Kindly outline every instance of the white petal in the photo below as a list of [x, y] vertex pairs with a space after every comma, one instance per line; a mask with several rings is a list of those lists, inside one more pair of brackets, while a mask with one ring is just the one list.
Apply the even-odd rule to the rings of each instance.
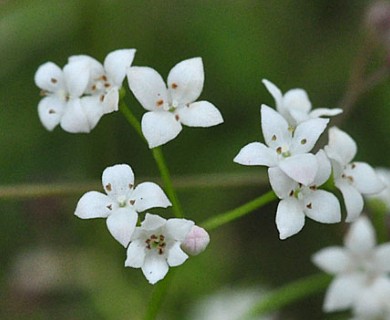
[[191, 230], [194, 225], [194, 222], [189, 220], [183, 219], [173, 218], [168, 220], [165, 227], [166, 229], [166, 234], [167, 238], [179, 241], [179, 242], [183, 242], [188, 234]]
[[277, 163], [277, 156], [276, 152], [272, 149], [261, 143], [257, 142], [252, 142], [242, 148], [238, 154], [233, 161], [240, 164], [245, 165], [254, 165], [275, 166]]
[[301, 183], [306, 186], [311, 184], [313, 182], [318, 170], [318, 163], [316, 157], [312, 154], [299, 154], [297, 155], [291, 156], [284, 159], [279, 162], [279, 166], [281, 170], [294, 180]]
[[280, 201], [277, 209], [276, 218], [276, 223], [279, 234], [280, 239], [285, 239], [299, 232], [303, 228], [305, 221], [305, 216], [303, 212], [302, 208], [299, 203], [295, 198], [289, 198]]
[[176, 111], [179, 117], [179, 121], [183, 124], [192, 127], [209, 127], [217, 125], [224, 122], [221, 114], [217, 108], [212, 104], [206, 101], [200, 101], [198, 102], [194, 102], [187, 106], [180, 107]]
[[322, 149], [317, 152], [315, 156], [316, 156], [318, 164], [318, 170], [315, 178], [313, 182], [313, 185], [318, 186], [320, 186], [326, 182], [329, 178], [332, 170], [330, 161], [326, 155], [326, 153]]
[[98, 78], [102, 77], [105, 73], [104, 69], [102, 64], [94, 58], [90, 56], [86, 55], [73, 55], [68, 58], [68, 62], [71, 63], [77, 62], [86, 64], [88, 66], [88, 70], [90, 75], [90, 81], [95, 82]]
[[167, 222], [167, 220], [157, 215], [146, 213], [145, 218], [141, 225], [142, 229], [146, 230], [147, 231], [152, 231], [160, 228], [164, 226]]
[[285, 144], [289, 145], [291, 140], [291, 134], [288, 130], [289, 126], [286, 120], [277, 112], [266, 105], [261, 105], [261, 122], [262, 130], [265, 141], [267, 145], [275, 149], [280, 146]]
[[141, 121], [142, 131], [148, 143], [150, 149], [164, 144], [172, 140], [179, 134], [182, 129], [180, 122], [176, 120], [174, 115], [172, 113], [164, 111], [152, 111], [144, 114]]
[[375, 261], [375, 265], [379, 271], [384, 273], [386, 272], [390, 272], [390, 243], [386, 243], [377, 247], [375, 251], [375, 258], [374, 256]]
[[342, 109], [338, 108], [329, 109], [327, 108], [317, 108], [310, 112], [310, 117], [312, 118], [316, 118], [326, 116], [326, 117], [330, 116], [334, 116], [342, 113], [343, 111]]
[[199, 97], [203, 88], [204, 78], [204, 73], [202, 59], [198, 57], [186, 60], [185, 60], [175, 65], [171, 70], [168, 76], [167, 82], [168, 84], [168, 90], [169, 90], [173, 101], [175, 101], [180, 104], [185, 104], [193, 102]]
[[62, 69], [52, 62], [46, 62], [38, 68], [36, 72], [34, 77], [35, 83], [38, 87], [49, 92], [55, 92], [61, 89], [64, 89], [63, 74]]
[[374, 229], [367, 217], [362, 216], [352, 224], [344, 240], [345, 246], [352, 252], [358, 254], [363, 254], [370, 252], [374, 248], [376, 244], [375, 233]]
[[160, 207], [165, 208], [172, 205], [162, 189], [156, 184], [151, 182], [145, 182], [138, 185], [135, 189], [131, 196], [131, 198], [135, 200], [134, 207], [137, 212], [142, 212], [150, 208]]
[[103, 171], [102, 178], [102, 184], [106, 192], [111, 198], [116, 199], [123, 201], [128, 200], [128, 196], [133, 192], [134, 182], [134, 175], [133, 171], [129, 165], [125, 164], [118, 164], [107, 168]]
[[271, 186], [273, 190], [280, 199], [282, 199], [287, 198], [290, 194], [292, 192], [298, 187], [298, 183], [294, 180], [289, 177], [278, 167], [268, 168], [268, 173]]
[[359, 191], [354, 187], [347, 183], [339, 180], [335, 182], [336, 187], [340, 190], [343, 196], [344, 201], [347, 213], [346, 222], [351, 222], [356, 220], [359, 216], [363, 209], [364, 201], [363, 203], [363, 198]]
[[321, 250], [312, 256], [312, 261], [316, 266], [320, 268], [324, 271], [331, 274], [336, 274], [346, 272], [350, 267], [353, 262], [352, 262], [350, 257], [344, 248], [340, 247], [328, 247]]
[[45, 128], [50, 131], [51, 131], [59, 124], [65, 108], [65, 102], [61, 101], [61, 100], [54, 96], [49, 96], [42, 99], [41, 100], [38, 105], [38, 113], [40, 120]]
[[103, 108], [104, 106], [99, 97], [95, 96], [86, 96], [80, 99], [81, 107], [86, 118], [87, 119], [89, 131], [91, 131], [97, 124], [103, 115], [104, 113]]
[[366, 163], [360, 162], [354, 162], [350, 165], [346, 167], [348, 168], [344, 171], [345, 176], [350, 176], [353, 178], [352, 185], [355, 186], [358, 191], [363, 194], [373, 194], [378, 193], [383, 190], [385, 186], [382, 181], [376, 173], [373, 168]]
[[355, 141], [346, 133], [342, 131], [336, 127], [333, 127], [328, 130], [329, 137], [329, 141], [327, 146], [325, 146], [325, 151], [329, 158], [333, 159], [344, 165], [350, 163], [356, 154], [357, 148]]
[[304, 211], [307, 216], [316, 221], [323, 223], [336, 223], [341, 221], [341, 212], [340, 205], [338, 200], [332, 193], [322, 190], [311, 191], [309, 196], [305, 197], [305, 206]]
[[135, 229], [138, 218], [137, 213], [133, 210], [129, 208], [120, 208], [115, 210], [112, 214], [108, 216], [107, 221], [106, 219], [107, 226], [112, 236], [125, 247], [127, 247], [130, 241], [132, 235]]
[[312, 119], [305, 121], [298, 125], [294, 132], [292, 143], [290, 149], [293, 154], [301, 153], [305, 153], [311, 151], [318, 139], [325, 129], [330, 119], [324, 119], [318, 118], [316, 119]]
[[148, 110], [155, 110], [166, 103], [171, 103], [168, 100], [168, 92], [165, 84], [162, 78], [158, 72], [151, 68], [147, 67], [131, 67], [127, 73], [128, 81], [130, 89], [143, 107]]
[[60, 121], [60, 124], [63, 130], [72, 133], [86, 133], [90, 132], [91, 128], [87, 115], [81, 104], [81, 99], [73, 99], [67, 102], [64, 113]]
[[149, 282], [149, 283], [154, 284], [160, 280], [164, 278], [167, 273], [169, 268], [164, 256], [153, 253], [150, 253], [146, 255], [144, 264], [142, 268], [143, 273]]
[[188, 256], [180, 247], [180, 243], [179, 242], [175, 242], [173, 246], [169, 250], [167, 259], [168, 265], [172, 267], [181, 265], [182, 264], [187, 260]]
[[128, 69], [133, 61], [136, 50], [134, 49], [120, 49], [109, 53], [106, 57], [104, 61], [104, 68], [108, 76], [113, 82], [116, 87], [121, 87], [123, 81], [126, 75]]
[[353, 274], [347, 274], [339, 276], [332, 282], [327, 291], [326, 294], [323, 308], [325, 312], [329, 312], [343, 310], [349, 308], [353, 305], [356, 300], [358, 295], [361, 291], [363, 286], [363, 281], [362, 277], [355, 273]]
[[263, 79], [262, 81], [268, 91], [273, 97], [275, 101], [278, 112], [282, 112], [279, 109], [282, 104], [282, 98], [283, 96], [281, 90], [274, 84], [270, 81], [266, 79]]
[[299, 123], [308, 119], [308, 114], [311, 109], [311, 103], [305, 90], [297, 88], [296, 89], [292, 89], [288, 91], [284, 94], [282, 103], [286, 109], [290, 112], [291, 116]]
[[116, 111], [118, 111], [119, 103], [119, 92], [117, 87], [113, 87], [115, 88], [111, 88], [104, 96], [103, 105], [103, 113], [105, 114], [110, 113]]
[[64, 74], [64, 79], [68, 90], [72, 98], [77, 98], [81, 96], [85, 91], [89, 82], [90, 78], [90, 72], [89, 65], [87, 61], [81, 60], [75, 60], [77, 61], [70, 62], [66, 65], [63, 70]]
[[80, 218], [84, 219], [97, 218], [105, 218], [109, 216], [112, 212], [113, 208], [112, 204], [112, 200], [106, 195], [95, 191], [91, 191], [84, 194], [79, 200], [74, 214]]
[[125, 262], [125, 266], [130, 267], [136, 268], [140, 268], [144, 265], [146, 250], [145, 243], [144, 239], [138, 239], [131, 242], [127, 250], [127, 258]]

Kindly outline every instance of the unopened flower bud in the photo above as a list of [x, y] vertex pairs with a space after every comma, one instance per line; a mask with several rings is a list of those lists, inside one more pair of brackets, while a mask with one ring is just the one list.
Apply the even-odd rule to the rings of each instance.
[[390, 2], [381, 0], [373, 2], [373, 4], [368, 7], [366, 15], [366, 21], [368, 29], [372, 32], [373, 36], [379, 41], [383, 43], [386, 47], [390, 47]]
[[209, 235], [206, 231], [206, 230], [202, 228], [195, 225], [187, 235], [185, 240], [182, 244], [181, 247], [184, 251], [190, 255], [197, 255], [205, 250], [210, 241], [210, 239]]

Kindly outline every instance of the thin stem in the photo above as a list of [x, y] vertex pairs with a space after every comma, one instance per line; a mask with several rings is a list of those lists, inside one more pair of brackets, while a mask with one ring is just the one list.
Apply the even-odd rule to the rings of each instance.
[[237, 219], [255, 210], [276, 199], [276, 196], [273, 191], [269, 191], [263, 195], [239, 207], [221, 214], [215, 216], [207, 220], [200, 225], [208, 230], [212, 230]]
[[[155, 161], [160, 172], [161, 177], [164, 184], [165, 190], [172, 203], [172, 208], [173, 212], [176, 217], [180, 218], [184, 217], [184, 215], [179, 201], [172, 183], [168, 167], [164, 158], [163, 153], [160, 147], [151, 149], [153, 157]], [[127, 105], [122, 98], [119, 108], [132, 127], [133, 127], [141, 138], [146, 141], [143, 135], [140, 124], [138, 120], [134, 115], [131, 110]]]
[[297, 301], [322, 291], [328, 286], [331, 280], [330, 276], [326, 274], [315, 274], [288, 284], [272, 292], [264, 297], [251, 309], [246, 313], [242, 319], [253, 319], [254, 317], [258, 317], [280, 309]]

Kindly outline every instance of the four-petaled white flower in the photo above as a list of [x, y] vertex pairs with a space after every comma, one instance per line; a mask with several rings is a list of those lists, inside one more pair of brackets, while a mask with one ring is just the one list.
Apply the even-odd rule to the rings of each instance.
[[323, 108], [319, 108], [312, 110], [312, 106], [306, 91], [302, 89], [298, 88], [292, 89], [283, 94], [279, 88], [274, 84], [268, 80], [264, 79], [262, 81], [265, 86], [269, 92], [273, 97], [275, 101], [277, 110], [289, 123], [293, 127], [295, 127], [302, 122], [311, 119], [326, 116], [334, 116], [340, 114], [343, 110], [338, 108], [331, 109]]
[[193, 127], [209, 127], [222, 123], [223, 119], [218, 109], [212, 103], [205, 101], [194, 102], [200, 95], [203, 87], [204, 79], [203, 63], [201, 58], [192, 58], [181, 62], [174, 66], [169, 73], [167, 81], [168, 89], [162, 78], [154, 69], [147, 67], [130, 67], [128, 74], [128, 81], [130, 89], [143, 107], [148, 111], [142, 118], [142, 131], [151, 149], [164, 144], [172, 140], [179, 134], [182, 129], [182, 124]]
[[[318, 167], [318, 163], [316, 157], [312, 154], [308, 152], [313, 148], [319, 137], [325, 129], [329, 120], [320, 118], [308, 120], [300, 124], [293, 130], [290, 127], [286, 120], [277, 112], [266, 105], [262, 105], [261, 110], [261, 122], [263, 134], [266, 145], [259, 142], [254, 142], [247, 145], [241, 149], [239, 153], [234, 159], [235, 162], [245, 165], [260, 165], [267, 166], [271, 168], [278, 167], [288, 176], [292, 179], [307, 186], [312, 183], [317, 173]], [[276, 184], [271, 181], [271, 185]], [[271, 175], [270, 180], [274, 177]]]
[[357, 147], [355, 141], [346, 133], [335, 127], [333, 127], [328, 130], [329, 136], [329, 140], [328, 144], [324, 149], [328, 156], [332, 160], [333, 176], [335, 185], [341, 192], [343, 196], [347, 212], [346, 222], [352, 222], [359, 216], [363, 209], [364, 203], [362, 195], [371, 195], [379, 192], [384, 189], [384, 185], [371, 166], [363, 162], [351, 162], [355, 156], [357, 151]]
[[369, 220], [362, 216], [353, 223], [344, 240], [345, 247], [329, 247], [321, 250], [313, 256], [313, 262], [320, 268], [328, 273], [336, 275], [326, 293], [323, 309], [327, 312], [336, 311], [352, 308], [355, 315], [368, 319], [372, 316], [385, 312], [389, 306], [390, 296], [390, 243], [382, 244], [376, 247], [376, 243], [374, 230]]
[[180, 247], [193, 226], [194, 222], [184, 219], [179, 219], [175, 218], [167, 220], [157, 215], [147, 213], [140, 227], [136, 227], [132, 237], [131, 242], [127, 250], [127, 258], [125, 262], [125, 266], [142, 269], [143, 273], [150, 283], [153, 284], [164, 278], [167, 273], [169, 268], [183, 264], [188, 256]]
[[316, 155], [319, 167], [315, 179], [309, 186], [305, 186], [291, 179], [281, 171], [278, 167], [270, 168], [269, 171], [270, 179], [274, 184], [272, 188], [281, 200], [278, 206], [276, 216], [276, 223], [279, 233], [280, 239], [285, 239], [299, 232], [303, 227], [305, 223], [305, 216], [322, 223], [333, 223], [340, 222], [341, 218], [341, 211], [339, 202], [333, 194], [324, 190], [317, 189], [318, 187], [325, 183], [329, 178], [331, 171], [331, 165], [323, 150], [320, 150]]
[[96, 191], [91, 191], [84, 194], [79, 201], [75, 211], [75, 215], [83, 219], [98, 218], [106, 218], [107, 226], [113, 237], [126, 248], [129, 243], [138, 219], [138, 212], [142, 212], [150, 208], [159, 207], [165, 208], [172, 205], [163, 191], [157, 184], [150, 182], [144, 182], [135, 187], [134, 184], [134, 175], [131, 167], [125, 164], [119, 164], [105, 169], [102, 176], [102, 183], [107, 195]]

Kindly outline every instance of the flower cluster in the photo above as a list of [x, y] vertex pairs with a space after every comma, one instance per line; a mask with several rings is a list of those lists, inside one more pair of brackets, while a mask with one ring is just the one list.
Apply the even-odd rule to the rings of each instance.
[[356, 144], [349, 135], [335, 127], [329, 129], [329, 144], [314, 154], [311, 152], [320, 136], [327, 127], [329, 120], [320, 117], [325, 116], [333, 116], [340, 113], [341, 109], [316, 109], [311, 112], [311, 104], [305, 91], [301, 89], [293, 89], [284, 94], [272, 83], [266, 79], [262, 81], [275, 100], [276, 110], [265, 105], [261, 105], [261, 124], [265, 143], [253, 142], [243, 147], [234, 159], [238, 164], [267, 166], [271, 187], [280, 200], [276, 214], [276, 223], [281, 239], [285, 239], [297, 233], [303, 228], [306, 216], [321, 223], [335, 223], [341, 221], [341, 211], [339, 201], [333, 193], [318, 188], [328, 182], [332, 171], [334, 184], [342, 193], [347, 211], [347, 222], [355, 221], [363, 209], [363, 199], [362, 194], [374, 194], [380, 192], [383, 188], [383, 184], [369, 165], [361, 162], [351, 162], [356, 153]]
[[352, 224], [344, 240], [344, 247], [335, 246], [322, 249], [313, 256], [313, 263], [326, 272], [336, 276], [326, 293], [323, 309], [327, 312], [338, 311], [351, 308], [354, 314], [354, 319], [390, 319], [390, 242], [376, 246], [375, 232], [369, 220], [365, 216], [361, 216]]
[[146, 278], [153, 284], [162, 279], [168, 271], [168, 266], [177, 266], [182, 264], [188, 257], [187, 253], [191, 255], [196, 255], [203, 251], [209, 243], [209, 238], [207, 232], [190, 221], [185, 219], [171, 219], [167, 220], [157, 215], [146, 213], [144, 221], [137, 227], [140, 213], [155, 207], [165, 208], [170, 207], [171, 203], [161, 188], [153, 182], [143, 182], [135, 187], [134, 180], [134, 175], [131, 167], [125, 164], [119, 164], [105, 169], [102, 176], [102, 183], [106, 194], [95, 191], [91, 191], [84, 194], [79, 201], [74, 214], [82, 219], [101, 218], [106, 218], [107, 227], [113, 237], [127, 249], [127, 257], [125, 265], [130, 267], [141, 268]]
[[222, 115], [214, 105], [207, 101], [196, 101], [199, 97], [203, 88], [204, 74], [202, 59], [198, 58], [187, 59], [175, 65], [169, 73], [166, 86], [162, 78], [154, 69], [147, 67], [130, 67], [134, 59], [135, 49], [122, 49], [109, 53], [102, 64], [90, 56], [84, 55], [71, 56], [62, 71], [55, 63], [48, 62], [40, 66], [35, 75], [35, 83], [42, 91], [43, 98], [38, 105], [38, 111], [41, 122], [48, 130], [52, 130], [59, 124], [65, 131], [73, 133], [90, 132], [96, 125], [103, 115], [118, 110], [119, 93], [123, 80], [127, 76], [130, 89], [143, 107], [147, 110], [142, 119], [142, 132], [151, 148], [157, 147], [174, 139], [182, 129], [182, 125], [194, 127], [208, 127], [217, 125], [223, 122]]

